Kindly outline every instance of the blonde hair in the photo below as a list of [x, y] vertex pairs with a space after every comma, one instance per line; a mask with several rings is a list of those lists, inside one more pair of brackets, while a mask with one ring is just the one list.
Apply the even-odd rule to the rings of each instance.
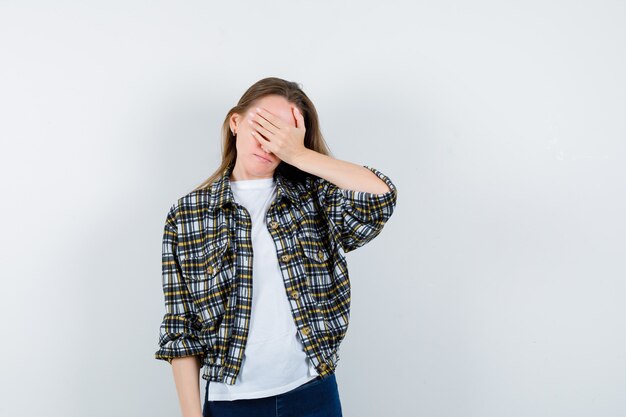
[[[223, 172], [230, 164], [235, 162], [237, 156], [236, 145], [236, 138], [230, 130], [230, 117], [235, 113], [243, 115], [263, 97], [270, 95], [278, 95], [284, 97], [289, 103], [293, 104], [299, 109], [305, 120], [305, 131], [304, 146], [315, 151], [325, 155], [331, 155], [321, 132], [317, 112], [313, 104], [297, 83], [274, 77], [268, 77], [258, 81], [248, 88], [236, 105], [228, 111], [222, 126], [222, 160], [220, 165], [210, 176], [194, 189], [194, 191], [208, 187], [221, 176]], [[301, 180], [306, 176], [311, 175], [281, 160], [276, 169], [289, 179]]]

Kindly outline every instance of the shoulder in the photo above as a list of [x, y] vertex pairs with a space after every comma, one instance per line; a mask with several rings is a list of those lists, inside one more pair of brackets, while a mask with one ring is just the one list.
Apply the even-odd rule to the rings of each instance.
[[170, 204], [167, 215], [168, 223], [174, 226], [193, 220], [206, 210], [208, 210], [211, 202], [211, 187], [208, 187], [191, 191], [182, 195], [175, 199], [173, 203]]
[[191, 191], [181, 196], [176, 200], [176, 204], [181, 208], [188, 209], [197, 209], [208, 205], [211, 200], [211, 187], [206, 187], [201, 189]]

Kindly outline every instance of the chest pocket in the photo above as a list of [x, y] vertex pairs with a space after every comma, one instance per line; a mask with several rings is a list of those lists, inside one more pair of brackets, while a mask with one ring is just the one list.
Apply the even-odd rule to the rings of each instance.
[[297, 236], [298, 245], [302, 252], [301, 258], [306, 277], [307, 283], [310, 291], [315, 298], [321, 301], [328, 298], [331, 294], [333, 281], [332, 276], [332, 258], [329, 247], [325, 241], [318, 236], [305, 232], [300, 232]]
[[210, 279], [218, 276], [228, 260], [228, 249], [230, 245], [228, 226], [224, 223], [217, 227], [215, 233], [211, 234], [205, 234], [201, 237], [189, 237], [186, 246], [190, 249], [185, 253], [180, 255], [180, 264], [182, 273], [187, 280], [194, 281]]
[[206, 245], [201, 252], [189, 254], [180, 260], [181, 269], [184, 276], [187, 280], [195, 281], [200, 280], [210, 279], [219, 275], [226, 262], [226, 254], [228, 246], [228, 239]]

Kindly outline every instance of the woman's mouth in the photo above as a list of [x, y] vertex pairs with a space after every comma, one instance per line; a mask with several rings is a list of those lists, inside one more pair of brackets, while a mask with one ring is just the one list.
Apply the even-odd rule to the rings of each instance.
[[260, 156], [261, 155], [256, 155], [255, 153], [255, 156], [260, 160], [264, 162], [269, 162], [267, 163], [272, 162], [268, 159]]

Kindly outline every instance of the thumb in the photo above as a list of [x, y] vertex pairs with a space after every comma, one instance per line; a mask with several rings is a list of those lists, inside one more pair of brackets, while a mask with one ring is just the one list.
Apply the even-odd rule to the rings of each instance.
[[300, 128], [304, 126], [304, 118], [302, 115], [302, 114], [297, 107], [293, 107], [293, 112], [296, 119], [296, 124], [298, 128]]

